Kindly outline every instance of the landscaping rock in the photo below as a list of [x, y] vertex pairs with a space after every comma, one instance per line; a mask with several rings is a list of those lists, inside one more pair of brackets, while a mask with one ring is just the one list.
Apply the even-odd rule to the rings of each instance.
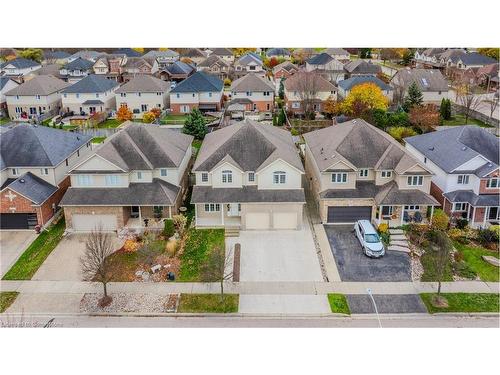
[[150, 274], [147, 272], [142, 272], [142, 273], [141, 277], [143, 281], [149, 281], [150, 279]]
[[483, 254], [482, 259], [490, 264], [494, 265], [492, 266], [500, 267], [500, 259], [492, 256], [484, 256]]
[[162, 266], [159, 264], [156, 265], [152, 267], [151, 266], [151, 270], [154, 274], [155, 273], [160, 270], [161, 270]]
[[141, 313], [158, 313], [167, 312], [167, 308], [171, 306], [173, 301], [169, 304], [170, 295], [138, 294], [116, 293], [109, 294], [113, 298], [110, 304], [104, 307], [99, 307], [99, 301], [102, 297], [102, 293], [86, 293], [83, 297], [80, 303], [80, 312], [85, 313], [124, 313], [128, 312]]
[[402, 240], [407, 240], [406, 236], [402, 234], [398, 234], [394, 235], [391, 234], [391, 238], [390, 236], [391, 241]]

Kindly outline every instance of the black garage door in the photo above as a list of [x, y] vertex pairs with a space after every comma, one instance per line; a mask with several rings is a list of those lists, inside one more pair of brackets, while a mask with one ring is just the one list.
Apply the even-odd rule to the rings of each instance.
[[328, 212], [327, 223], [353, 223], [359, 220], [371, 220], [372, 207], [368, 206], [344, 207], [340, 207], [328, 206]]
[[12, 213], [8, 214], [0, 214], [0, 229], [33, 229], [37, 224], [37, 218], [36, 214], [30, 213]]

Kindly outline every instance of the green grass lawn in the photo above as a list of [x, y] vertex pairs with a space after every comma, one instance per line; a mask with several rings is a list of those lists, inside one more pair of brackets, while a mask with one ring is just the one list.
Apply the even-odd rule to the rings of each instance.
[[19, 293], [17, 292], [1, 292], [0, 295], [0, 313], [2, 313], [6, 311], [15, 300], [17, 297]]
[[481, 256], [486, 255], [493, 256], [498, 258], [499, 256], [498, 252], [496, 252], [479, 247], [470, 246], [461, 244], [458, 242], [454, 242], [455, 247], [463, 256], [464, 262], [466, 262], [470, 269], [476, 273], [482, 281], [499, 282], [499, 269], [493, 265], [483, 260]]
[[64, 125], [63, 128], [63, 130], [68, 130], [66, 131], [74, 130], [80, 128], [76, 125]]
[[328, 294], [328, 299], [332, 313], [337, 313], [346, 314], [350, 315], [350, 309], [346, 299], [345, 295], [341, 294]]
[[103, 137], [95, 137], [92, 139], [92, 143], [103, 143], [106, 138], [107, 137], [101, 136]]
[[97, 125], [98, 128], [115, 128], [122, 124], [123, 122], [116, 119], [108, 119]]
[[194, 139], [192, 143], [192, 147], [197, 149], [199, 150], [201, 148], [202, 142], [201, 140], [195, 139]]
[[205, 229], [199, 230], [192, 228], [190, 228], [187, 235], [187, 238], [184, 250], [180, 258], [181, 260], [180, 274], [178, 280], [181, 281], [200, 281], [200, 275], [201, 267], [206, 260], [211, 250], [216, 246], [225, 247], [225, 238], [223, 229]]
[[[421, 281], [437, 281], [437, 271], [435, 265], [436, 264], [435, 259], [435, 253], [431, 250], [426, 249], [425, 253], [421, 256], [420, 260], [422, 265], [424, 269], [424, 273], [422, 274]], [[453, 274], [451, 261], [450, 259], [446, 265], [442, 281], [453, 281]]]
[[238, 312], [239, 298], [239, 294], [224, 294], [223, 300], [221, 301], [221, 294], [181, 294], [180, 301], [177, 312], [182, 313], [233, 313]]
[[0, 118], [0, 125], [3, 125], [10, 122], [10, 118], [6, 117], [7, 118]]
[[442, 293], [441, 295], [445, 297], [449, 306], [445, 308], [437, 308], [430, 302], [434, 293], [424, 293], [420, 295], [430, 314], [441, 312], [499, 312], [499, 294], [489, 293]]
[[65, 229], [65, 223], [64, 219], [60, 219], [58, 223], [49, 227], [47, 231], [43, 231], [31, 244], [12, 267], [4, 276], [2, 280], [30, 280], [45, 260], [53, 250], [57, 246], [61, 239]]
[[[170, 124], [183, 125], [188, 115], [189, 114], [167, 114], [160, 119], [160, 123], [163, 124]], [[215, 118], [211, 116], [204, 116], [206, 123], [208, 123], [212, 122]]]
[[[454, 116], [449, 120], [443, 120], [443, 126], [456, 126], [465, 125], [465, 117], [461, 114], [457, 114]], [[470, 125], [477, 125], [481, 127], [491, 127], [491, 126], [479, 120], [473, 119], [474, 118], [469, 118], [467, 124]]]

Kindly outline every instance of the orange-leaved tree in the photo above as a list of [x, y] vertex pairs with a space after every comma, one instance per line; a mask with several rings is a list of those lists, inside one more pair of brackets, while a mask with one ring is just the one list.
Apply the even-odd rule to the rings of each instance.
[[150, 112], [154, 115], [156, 119], [160, 117], [161, 113], [161, 109], [157, 107], [155, 107], [150, 110]]
[[124, 121], [131, 120], [133, 117], [133, 113], [129, 110], [127, 106], [121, 105], [116, 114], [117, 119], [120, 121]]

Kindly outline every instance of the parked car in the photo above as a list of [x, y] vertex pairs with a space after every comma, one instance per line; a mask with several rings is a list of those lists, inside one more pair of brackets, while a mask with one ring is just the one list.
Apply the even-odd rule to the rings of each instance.
[[383, 244], [376, 230], [368, 220], [358, 220], [354, 225], [354, 232], [360, 243], [363, 249], [364, 254], [369, 257], [377, 258], [382, 257], [385, 253], [385, 249]]

